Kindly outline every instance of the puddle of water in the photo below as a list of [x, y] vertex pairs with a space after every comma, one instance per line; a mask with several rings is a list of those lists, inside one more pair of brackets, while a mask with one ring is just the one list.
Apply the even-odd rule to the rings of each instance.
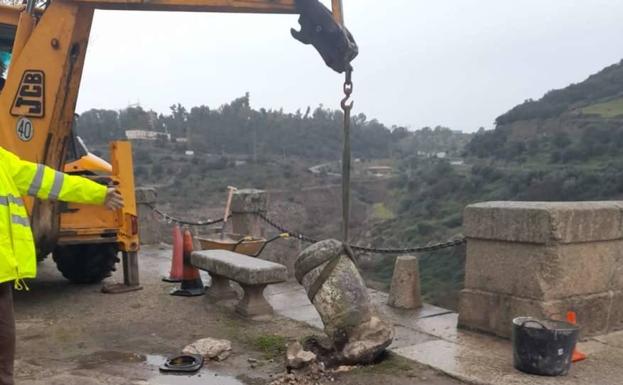
[[147, 365], [159, 367], [161, 365], [166, 361], [166, 357], [158, 355], [145, 355], [145, 361]]
[[156, 355], [146, 355], [128, 352], [108, 351], [101, 351], [81, 357], [78, 361], [79, 367], [83, 369], [89, 369], [98, 368], [106, 365], [119, 363], [140, 364], [146, 365], [150, 367], [150, 373], [153, 368], [154, 375], [144, 385], [245, 385], [233, 377], [220, 375], [217, 373], [204, 369], [193, 375], [187, 375], [165, 374], [159, 373], [158, 369], [166, 360], [166, 356]]
[[[223, 376], [205, 369], [204, 369], [196, 374], [190, 376], [186, 375], [168, 374], [159, 374], [151, 378], [148, 382], [149, 385], [245, 385], [233, 377], [227, 376]], [[146, 364], [157, 368], [165, 362], [166, 357], [158, 355], [146, 355], [145, 360]]]
[[78, 363], [81, 368], [86, 369], [94, 368], [111, 363], [139, 363], [145, 361], [145, 356], [135, 353], [112, 351], [102, 351], [83, 356], [78, 359]]
[[147, 382], [151, 385], [244, 385], [243, 383], [232, 377], [216, 375], [208, 371], [204, 370], [193, 376], [165, 375], [160, 375], [153, 378]]

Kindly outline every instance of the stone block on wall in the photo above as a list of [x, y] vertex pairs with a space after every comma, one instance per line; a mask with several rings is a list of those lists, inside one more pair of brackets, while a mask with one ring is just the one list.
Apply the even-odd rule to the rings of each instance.
[[623, 202], [489, 202], [469, 206], [465, 211], [464, 230], [468, 239], [467, 248], [465, 289], [461, 294], [459, 309], [459, 326], [509, 338], [512, 328], [512, 319], [519, 316], [561, 319], [571, 310], [576, 312], [583, 336], [597, 335], [623, 329]]

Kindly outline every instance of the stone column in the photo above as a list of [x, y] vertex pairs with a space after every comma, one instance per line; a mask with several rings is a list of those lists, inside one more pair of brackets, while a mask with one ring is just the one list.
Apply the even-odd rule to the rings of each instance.
[[[250, 189], [243, 189], [235, 192], [233, 197], [231, 209], [233, 213], [240, 212], [254, 212], [259, 211], [265, 213], [267, 212], [268, 200], [266, 192], [262, 190]], [[249, 214], [239, 214], [233, 216], [232, 221], [233, 232], [237, 234], [247, 235], [251, 235], [255, 237], [264, 237], [264, 232], [261, 219], [255, 215]]]
[[419, 265], [418, 258], [414, 256], [399, 256], [396, 260], [388, 301], [388, 305], [394, 307], [402, 309], [419, 309], [422, 305], [420, 283]]
[[148, 206], [155, 205], [157, 200], [157, 191], [153, 188], [136, 188], [136, 200], [138, 213], [139, 233], [141, 244], [159, 244], [162, 240], [162, 236], [160, 223], [156, 220], [152, 214], [152, 209]]
[[538, 202], [491, 202], [472, 205], [466, 208], [464, 218], [464, 231], [468, 240], [467, 249], [465, 287], [461, 294], [459, 309], [459, 326], [510, 338], [512, 318], [519, 316], [563, 319], [568, 310], [576, 311], [583, 336], [597, 335], [623, 329], [623, 202], [542, 203]]

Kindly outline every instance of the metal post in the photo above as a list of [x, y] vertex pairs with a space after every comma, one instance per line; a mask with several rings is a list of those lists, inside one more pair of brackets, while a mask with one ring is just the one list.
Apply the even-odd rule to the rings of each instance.
[[124, 284], [129, 287], [138, 287], [140, 283], [139, 282], [139, 275], [138, 252], [123, 252], [123, 260]]
[[124, 282], [123, 284], [107, 284], [102, 287], [101, 291], [106, 294], [119, 294], [141, 290], [142, 288], [139, 282], [139, 273], [138, 252], [122, 252], [122, 259]]

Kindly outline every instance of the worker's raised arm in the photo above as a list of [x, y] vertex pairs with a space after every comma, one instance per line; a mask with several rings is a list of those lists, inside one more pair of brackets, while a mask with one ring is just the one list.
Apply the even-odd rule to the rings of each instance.
[[44, 165], [25, 161], [10, 152], [0, 148], [0, 160], [6, 168], [12, 177], [14, 183], [20, 194], [45, 199], [79, 203], [94, 204], [99, 205], [104, 204], [107, 197], [108, 190], [107, 186], [101, 185], [85, 178], [65, 174]]

